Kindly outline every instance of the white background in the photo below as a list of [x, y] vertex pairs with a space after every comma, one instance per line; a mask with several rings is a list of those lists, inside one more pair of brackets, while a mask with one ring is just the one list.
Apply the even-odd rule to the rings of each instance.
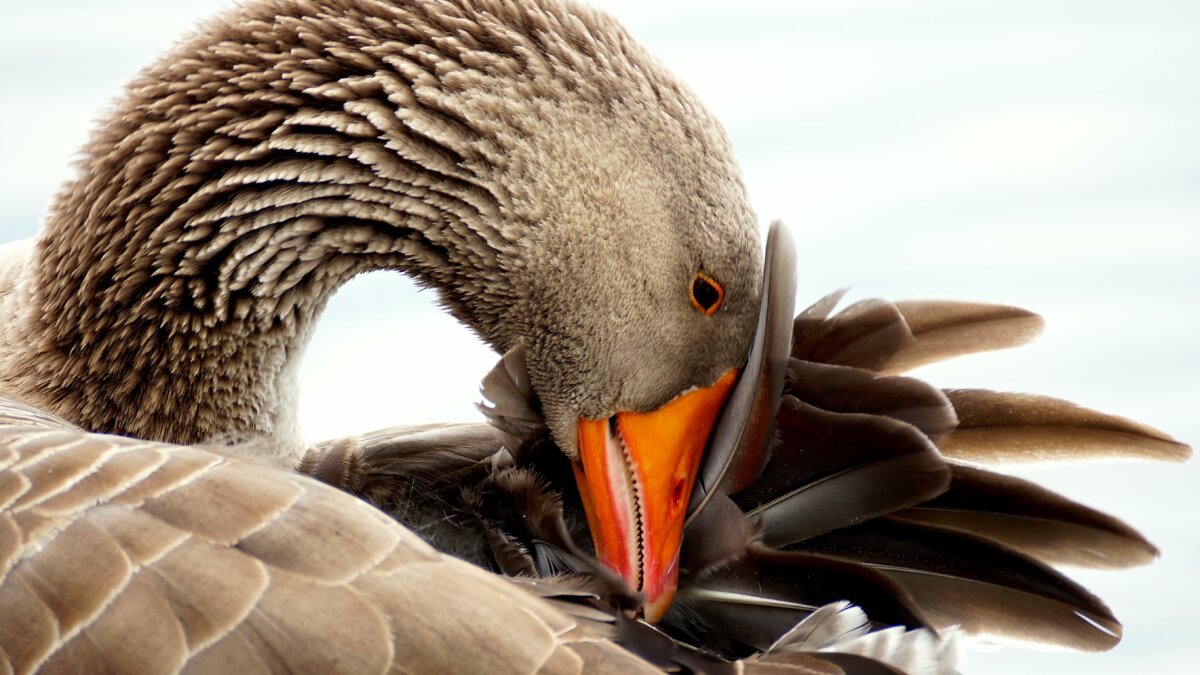
[[[852, 297], [957, 298], [1018, 304], [1048, 318], [1046, 334], [1033, 346], [929, 368], [922, 374], [945, 386], [979, 386], [1051, 394], [1146, 422], [1189, 442], [1199, 441], [1200, 320], [1195, 312], [1200, 280], [1200, 5], [1192, 0], [1095, 1], [999, 0], [643, 1], [601, 1], [651, 50], [695, 88], [730, 131], [761, 219], [788, 221], [800, 247], [799, 296], [804, 304], [835, 288], [852, 285]], [[124, 81], [201, 19], [227, 3], [216, 0], [59, 0], [49, 3], [0, 2], [0, 237], [9, 240], [32, 234], [93, 121]], [[303, 365], [302, 419], [313, 439], [406, 422], [476, 418], [477, 381], [496, 358], [399, 275], [375, 274], [355, 280], [334, 299]], [[1091, 673], [1180, 672], [1198, 655], [1191, 608], [1200, 602], [1199, 461], [1182, 466], [1122, 464], [1028, 470], [1022, 473], [1129, 520], [1162, 547], [1163, 558], [1151, 567], [1120, 573], [1081, 573], [1076, 577], [1107, 600], [1127, 627], [1124, 643], [1102, 656], [1009, 649], [969, 655], [967, 673], [1059, 672], [1074, 668]]]

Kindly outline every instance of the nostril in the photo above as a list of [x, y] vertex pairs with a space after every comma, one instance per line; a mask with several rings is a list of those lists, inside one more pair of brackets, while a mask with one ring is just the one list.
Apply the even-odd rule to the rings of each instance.
[[675, 482], [672, 488], [671, 499], [672, 506], [677, 508], [682, 501], [686, 486], [684, 480], [678, 478]]

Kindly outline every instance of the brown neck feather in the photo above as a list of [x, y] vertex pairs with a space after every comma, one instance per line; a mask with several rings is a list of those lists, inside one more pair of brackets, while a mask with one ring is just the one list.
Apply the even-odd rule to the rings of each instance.
[[[727, 204], [703, 200], [703, 188], [682, 182], [671, 189], [698, 203], [696, 222], [747, 220], [725, 138], [687, 91], [666, 75], [607, 17], [554, 2], [411, 0], [401, 5], [370, 0], [263, 0], [217, 21], [140, 75], [88, 145], [76, 179], [59, 196], [37, 245], [20, 375], [5, 375], [4, 388], [90, 429], [179, 442], [264, 440], [297, 451], [295, 369], [319, 313], [338, 286], [364, 270], [399, 269], [438, 289], [451, 312], [502, 352], [527, 329], [530, 279], [523, 247], [531, 231], [595, 202], [595, 209], [612, 209], [614, 179], [625, 167], [596, 166], [594, 143], [617, 139], [630, 152], [652, 147], [666, 168], [680, 165], [666, 149], [689, 148], [709, 172], [649, 170], [654, 182], [627, 183], [653, 207], [673, 176], [704, 175], [736, 194]], [[671, 220], [644, 205], [623, 216]], [[609, 224], [583, 212], [581, 234]], [[600, 196], [596, 201], [575, 193], [581, 185]], [[596, 229], [599, 245], [613, 239]], [[636, 137], [658, 133], [659, 143]]]
[[[77, 179], [61, 193], [37, 246], [32, 351], [29, 397], [90, 429], [181, 442], [264, 439], [295, 444], [295, 366], [323, 306], [340, 285], [363, 270], [401, 269], [442, 290], [443, 298], [460, 319], [486, 331], [508, 303], [502, 278], [495, 274], [497, 252], [513, 245], [491, 227], [508, 196], [496, 189], [484, 153], [497, 144], [471, 127], [445, 96], [420, 96], [433, 77], [432, 58], [404, 56], [420, 46], [399, 16], [360, 30], [388, 48], [368, 51], [345, 36], [356, 31], [303, 17], [304, 3], [282, 3], [297, 16], [274, 15], [281, 7], [262, 7], [211, 28], [141, 75], [89, 145]], [[308, 47], [320, 29], [328, 32], [317, 52]], [[452, 55], [437, 53], [443, 67]]]

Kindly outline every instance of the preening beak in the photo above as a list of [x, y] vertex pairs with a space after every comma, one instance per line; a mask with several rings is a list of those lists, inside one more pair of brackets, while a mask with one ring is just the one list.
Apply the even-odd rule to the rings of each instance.
[[685, 517], [700, 462], [716, 419], [737, 378], [738, 369], [729, 370], [712, 386], [688, 391], [654, 411], [642, 413], [620, 413], [608, 419], [578, 421], [578, 442], [580, 457], [573, 467], [600, 562], [619, 574], [634, 591], [645, 595], [644, 615], [647, 621], [655, 622], [665, 614], [675, 594], [678, 578], [680, 548]]

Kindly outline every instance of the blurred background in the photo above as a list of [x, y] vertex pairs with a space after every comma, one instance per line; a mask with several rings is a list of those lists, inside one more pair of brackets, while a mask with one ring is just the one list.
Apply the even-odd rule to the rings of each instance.
[[[918, 373], [939, 384], [1046, 393], [1151, 424], [1188, 443], [1200, 443], [1200, 312], [1200, 4], [1190, 0], [1057, 0], [723, 0], [596, 0], [697, 92], [729, 130], [761, 220], [787, 221], [800, 248], [799, 293], [801, 306], [843, 285], [852, 287], [850, 298], [949, 298], [1015, 304], [1038, 311], [1049, 321], [1045, 335], [1033, 346], [945, 363]], [[49, 4], [0, 0], [0, 159], [0, 241], [32, 236], [91, 126], [128, 78], [205, 17], [229, 4], [222, 0], [63, 0]], [[408, 422], [475, 420], [478, 381], [497, 358], [398, 274], [372, 274], [346, 285], [329, 307], [303, 364], [302, 418], [312, 440]], [[1100, 656], [1010, 648], [969, 653], [964, 673], [1058, 672], [1073, 669], [1090, 673], [1183, 672], [1200, 651], [1190, 621], [1200, 595], [1200, 460], [1182, 466], [1127, 464], [1022, 469], [1019, 473], [1126, 519], [1162, 548], [1162, 559], [1150, 567], [1118, 573], [1079, 572], [1076, 577], [1107, 601], [1126, 626], [1123, 644]]]

